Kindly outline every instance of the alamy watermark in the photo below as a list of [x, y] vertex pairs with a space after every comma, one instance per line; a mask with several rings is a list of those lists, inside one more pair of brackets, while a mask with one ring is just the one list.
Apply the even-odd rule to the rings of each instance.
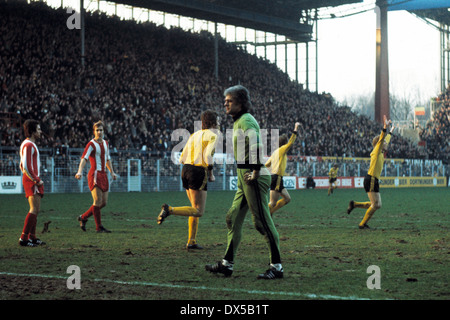
[[66, 12], [71, 15], [66, 21], [66, 25], [68, 29], [72, 30], [73, 29], [81, 29], [81, 17], [80, 13], [71, 8], [67, 8], [67, 10]]
[[367, 274], [371, 274], [368, 278], [366, 284], [368, 289], [381, 289], [381, 272], [380, 267], [375, 265], [372, 265], [367, 268]]
[[[216, 129], [208, 129], [216, 134], [215, 151], [215, 155], [222, 155], [222, 158], [218, 157], [214, 157], [214, 162], [218, 164], [242, 164], [246, 163], [251, 164], [258, 164], [268, 153], [267, 142], [270, 137], [271, 154], [279, 147], [279, 129], [259, 129], [259, 133], [254, 129], [249, 129], [245, 131], [241, 129], [226, 129], [224, 133]], [[171, 153], [171, 159], [174, 164], [179, 164], [179, 155], [186, 145], [191, 135], [187, 129], [175, 129], [171, 135], [171, 142], [180, 142], [174, 146]], [[201, 121], [194, 121], [194, 133], [201, 129]], [[199, 146], [202, 144], [202, 137], [198, 135], [198, 139], [193, 144]], [[205, 160], [209, 155], [205, 154], [208, 148], [202, 149]], [[246, 155], [249, 158], [246, 160]]]
[[79, 267], [75, 265], [70, 265], [67, 269], [67, 273], [72, 274], [68, 278], [66, 282], [67, 288], [71, 290], [76, 289], [81, 289], [81, 271]]

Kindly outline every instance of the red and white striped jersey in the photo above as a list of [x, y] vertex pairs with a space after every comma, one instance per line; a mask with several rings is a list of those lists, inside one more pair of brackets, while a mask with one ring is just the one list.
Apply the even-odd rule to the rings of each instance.
[[107, 141], [103, 139], [102, 143], [99, 143], [93, 139], [86, 145], [84, 152], [83, 151], [82, 158], [90, 161], [91, 168], [90, 171], [99, 171], [106, 172], [106, 162], [110, 160], [109, 147]]
[[29, 179], [35, 183], [39, 183], [41, 179], [40, 178], [40, 160], [39, 151], [35, 143], [28, 139], [25, 139], [22, 143], [20, 147], [20, 168], [23, 174], [27, 176]]

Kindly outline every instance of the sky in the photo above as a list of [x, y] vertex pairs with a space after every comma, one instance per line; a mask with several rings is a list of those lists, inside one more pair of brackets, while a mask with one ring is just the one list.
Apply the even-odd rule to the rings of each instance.
[[[318, 57], [319, 65], [319, 92], [329, 92], [339, 101], [345, 100], [358, 95], [373, 94], [375, 90], [376, 52], [376, 16], [375, 11], [370, 10], [364, 13], [342, 18], [321, 20], [318, 25], [319, 51]], [[388, 16], [388, 42], [390, 89], [390, 93], [400, 97], [410, 97], [412, 101], [426, 101], [440, 93], [440, 38], [439, 31], [406, 11], [389, 11]]]

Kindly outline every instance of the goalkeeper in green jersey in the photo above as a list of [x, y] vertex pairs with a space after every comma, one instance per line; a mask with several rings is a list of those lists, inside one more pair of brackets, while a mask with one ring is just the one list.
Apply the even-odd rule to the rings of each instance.
[[255, 227], [264, 237], [268, 245], [270, 267], [266, 272], [258, 275], [257, 279], [274, 279], [283, 277], [279, 245], [279, 235], [272, 220], [269, 209], [269, 189], [271, 182], [271, 177], [269, 172], [262, 162], [261, 154], [263, 147], [260, 134], [260, 128], [258, 123], [250, 113], [251, 102], [248, 90], [240, 84], [226, 89], [224, 93], [225, 98], [224, 103], [226, 113], [233, 117], [233, 139], [234, 155], [237, 165], [237, 173], [238, 179], [237, 190], [231, 207], [227, 213], [226, 220], [228, 229], [226, 250], [223, 260], [213, 264], [206, 265], [205, 269], [213, 273], [221, 273], [227, 276], [231, 276], [235, 257], [242, 235], [242, 229], [245, 217], [249, 209], [252, 214]]

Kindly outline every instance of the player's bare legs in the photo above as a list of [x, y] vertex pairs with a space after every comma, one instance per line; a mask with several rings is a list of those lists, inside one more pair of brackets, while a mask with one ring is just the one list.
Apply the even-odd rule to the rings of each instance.
[[191, 203], [192, 207], [196, 208], [198, 212], [193, 216], [200, 217], [201, 217], [204, 213], [207, 196], [207, 191], [202, 190], [198, 190], [188, 189], [187, 191], [189, 199]]
[[100, 206], [100, 208], [102, 208], [106, 206], [108, 202], [109, 193], [107, 190], [106, 192], [102, 192], [102, 197], [101, 195], [102, 200]]
[[91, 193], [93, 200], [93, 205], [99, 207], [102, 205], [103, 197], [103, 192], [98, 187], [94, 187]]
[[281, 195], [280, 191], [272, 190], [270, 192], [270, 207], [275, 207], [278, 200]]
[[39, 195], [28, 196], [28, 200], [30, 208], [29, 212], [33, 214], [38, 215], [39, 211], [40, 211], [41, 201], [41, 196]]
[[206, 203], [207, 195], [207, 191], [204, 190], [186, 189], [186, 193], [191, 204], [191, 206], [174, 207], [164, 204], [160, 213], [157, 219], [158, 224], [161, 224], [169, 215], [173, 215], [184, 216], [188, 217], [189, 227], [189, 235], [188, 242], [186, 248], [189, 249], [202, 249], [202, 247], [198, 246], [196, 242], [196, 236], [198, 228], [199, 218], [204, 214]]
[[188, 221], [189, 227], [188, 242], [186, 248], [189, 249], [202, 249], [202, 247], [197, 244], [196, 238], [198, 229], [199, 219], [204, 214], [206, 203], [207, 196], [207, 192], [198, 190], [188, 189], [187, 191], [188, 197], [191, 203], [192, 207], [196, 208], [198, 211], [196, 216], [190, 216]]
[[[270, 213], [272, 214], [276, 211], [290, 202], [291, 198], [286, 188], [283, 188], [281, 192], [275, 190], [271, 190], [270, 193], [270, 200], [269, 205]], [[282, 199], [278, 200], [281, 196]]]

